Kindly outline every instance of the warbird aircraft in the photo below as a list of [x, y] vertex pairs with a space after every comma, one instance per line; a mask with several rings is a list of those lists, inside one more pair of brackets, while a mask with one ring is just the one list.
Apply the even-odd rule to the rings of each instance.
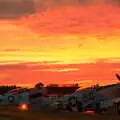
[[47, 106], [50, 104], [51, 104], [51, 100], [49, 100], [46, 96], [46, 89], [43, 87], [39, 87], [38, 83], [34, 88], [26, 89], [28, 88], [19, 88], [12, 90], [9, 92], [5, 94], [0, 96], [0, 103], [4, 105], [5, 104], [10, 105], [8, 104], [13, 105], [15, 105], [20, 106], [20, 110], [21, 108], [24, 109], [28, 109], [28, 108], [32, 109], [36, 109]]
[[[11, 91], [7, 93], [2, 96], [0, 96], [0, 100], [1, 104], [14, 104], [20, 106], [19, 108], [24, 110], [31, 109], [42, 108], [48, 106], [46, 107], [53, 105], [54, 108], [71, 111], [75, 110], [79, 112], [83, 112], [87, 110], [91, 110], [96, 112], [99, 113], [104, 112], [102, 111], [108, 110], [109, 107], [114, 107], [112, 106], [117, 105], [117, 111], [120, 115], [120, 84], [118, 83], [119, 84], [114, 84], [103, 86], [91, 87], [83, 89], [79, 89], [71, 95], [62, 97], [59, 99], [52, 99], [52, 100], [47, 97], [46, 96], [46, 89], [43, 87], [39, 87], [39, 84], [38, 84], [33, 88], [29, 89], [25, 88], [19, 88]], [[120, 76], [117, 73], [116, 76], [119, 81]]]
[[[120, 84], [118, 83], [119, 84], [114, 84], [103, 86], [91, 87], [83, 89], [79, 89], [74, 93], [67, 98], [67, 100], [66, 102], [64, 98], [62, 103], [62, 98], [61, 101], [58, 103], [63, 105], [60, 106], [64, 106], [64, 108], [68, 109], [70, 111], [74, 110], [76, 108], [77, 111], [82, 112], [87, 111], [85, 110], [90, 110], [94, 111], [98, 113], [102, 112], [106, 110], [108, 110], [109, 107], [113, 107], [116, 103], [117, 107], [117, 110], [119, 114], [120, 112]], [[120, 80], [120, 78], [119, 74], [116, 74], [117, 79]]]

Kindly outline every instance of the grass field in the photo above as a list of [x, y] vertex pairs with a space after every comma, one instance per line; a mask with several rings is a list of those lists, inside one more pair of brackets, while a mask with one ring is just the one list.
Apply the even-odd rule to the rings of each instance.
[[46, 110], [40, 111], [42, 110], [37, 110], [31, 111], [33, 110], [25, 111], [21, 111], [17, 108], [13, 106], [0, 106], [0, 120], [120, 120], [120, 116], [116, 113], [111, 111], [100, 115], [94, 114], [90, 114], [78, 113], [62, 112], [54, 111]]

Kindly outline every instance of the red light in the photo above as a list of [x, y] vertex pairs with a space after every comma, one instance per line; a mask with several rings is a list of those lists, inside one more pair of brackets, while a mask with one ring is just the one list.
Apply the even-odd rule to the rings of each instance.
[[19, 106], [19, 109], [23, 111], [29, 110], [28, 109], [28, 105], [27, 104], [23, 104]]
[[96, 113], [93, 111], [85, 111], [84, 114], [88, 114], [93, 115]]

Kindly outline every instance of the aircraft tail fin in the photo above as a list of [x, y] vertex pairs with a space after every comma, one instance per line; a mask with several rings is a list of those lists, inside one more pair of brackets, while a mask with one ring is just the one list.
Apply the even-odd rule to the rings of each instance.
[[120, 75], [118, 74], [116, 74], [117, 79], [120, 81]]

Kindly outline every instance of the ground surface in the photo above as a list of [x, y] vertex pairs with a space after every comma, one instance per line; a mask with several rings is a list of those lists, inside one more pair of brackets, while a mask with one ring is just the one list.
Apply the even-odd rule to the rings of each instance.
[[0, 106], [0, 120], [120, 120], [120, 116], [115, 113], [116, 112], [111, 111], [100, 115], [94, 114], [85, 114], [85, 113], [83, 114], [75, 112], [74, 113], [66, 112], [60, 112], [56, 111], [44, 110], [43, 111], [39, 110], [29, 111], [31, 110], [27, 111], [21, 111], [17, 108], [12, 106]]

